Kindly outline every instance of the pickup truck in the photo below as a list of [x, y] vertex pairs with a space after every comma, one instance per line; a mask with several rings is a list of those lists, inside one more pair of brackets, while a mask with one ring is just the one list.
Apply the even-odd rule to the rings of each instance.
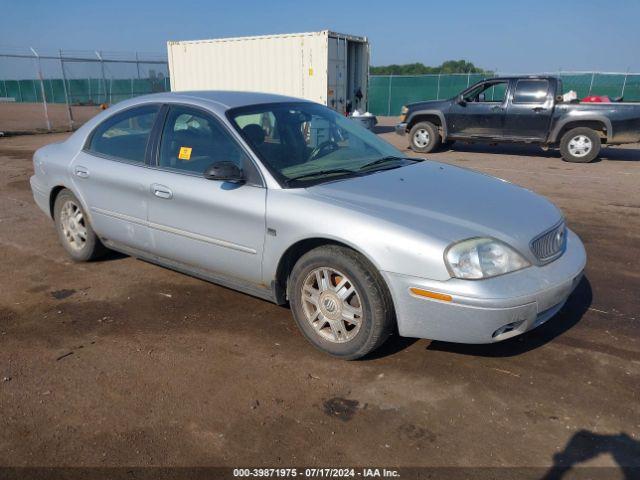
[[474, 84], [452, 99], [414, 103], [404, 106], [401, 111], [400, 122], [396, 127], [396, 133], [403, 135], [409, 132], [410, 146], [414, 151], [423, 153], [432, 152], [442, 145], [449, 145], [457, 140], [469, 142], [504, 143], [512, 142], [537, 144], [546, 148], [559, 148], [564, 161], [587, 163], [597, 158], [602, 144], [613, 145], [640, 142], [640, 104], [627, 102], [595, 103], [563, 102], [561, 79], [549, 76], [514, 77], [492, 78]]

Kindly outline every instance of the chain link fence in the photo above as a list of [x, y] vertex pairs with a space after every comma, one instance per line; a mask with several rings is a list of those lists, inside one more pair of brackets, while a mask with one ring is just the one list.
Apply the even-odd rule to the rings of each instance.
[[77, 51], [40, 51], [33, 49], [6, 49], [0, 49], [0, 132], [58, 131], [75, 129], [108, 105], [140, 95], [170, 90], [166, 56], [155, 54]]
[[[402, 106], [413, 102], [451, 98], [469, 86], [488, 77], [481, 74], [464, 74], [446, 74], [403, 76], [371, 75], [369, 81], [369, 111], [376, 115], [398, 115]], [[562, 78], [564, 91], [575, 90], [579, 98], [583, 98], [589, 95], [606, 95], [613, 99], [621, 97], [626, 101], [640, 101], [640, 73], [571, 72], [557, 72], [548, 74]], [[496, 74], [490, 76], [507, 76], [504, 74]]]
[[[93, 51], [38, 51], [34, 49], [5, 49], [0, 49], [0, 132], [20, 132], [73, 130], [99, 112], [101, 108], [139, 95], [170, 90], [167, 59], [163, 54], [124, 53]], [[369, 82], [369, 111], [377, 115], [398, 115], [403, 104], [420, 101], [451, 98], [469, 86], [488, 77], [482, 74], [463, 73], [407, 76], [371, 75]], [[575, 90], [580, 98], [590, 95], [607, 95], [611, 98], [623, 97], [625, 101], [640, 101], [640, 73], [574, 72], [551, 72], [563, 79], [564, 91]]]

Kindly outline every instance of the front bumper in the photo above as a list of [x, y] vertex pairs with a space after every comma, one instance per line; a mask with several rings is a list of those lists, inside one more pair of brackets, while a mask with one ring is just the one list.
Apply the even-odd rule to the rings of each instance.
[[[586, 262], [586, 254], [582, 243], [576, 234], [569, 230], [566, 251], [560, 258], [543, 266], [532, 266], [516, 272], [484, 280], [472, 280], [450, 279], [443, 282], [386, 272], [382, 272], [391, 292], [395, 307], [400, 336], [424, 338], [461, 343], [491, 343], [507, 339], [537, 327], [551, 318], [560, 310], [582, 277]], [[446, 294], [453, 298], [450, 302], [422, 297], [411, 294], [410, 287]]]
[[405, 134], [407, 130], [407, 123], [405, 122], [400, 123], [396, 124], [395, 129], [395, 133], [399, 135], [405, 135]]

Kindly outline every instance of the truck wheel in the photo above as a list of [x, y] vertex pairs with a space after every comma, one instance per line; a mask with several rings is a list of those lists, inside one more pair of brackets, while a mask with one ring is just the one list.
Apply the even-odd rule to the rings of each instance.
[[422, 153], [428, 153], [437, 149], [441, 142], [441, 138], [437, 126], [430, 122], [419, 122], [412, 127], [410, 131], [410, 146], [412, 150]]
[[601, 142], [600, 137], [597, 132], [592, 129], [585, 127], [579, 127], [568, 131], [562, 136], [560, 144], [560, 149], [562, 157], [566, 162], [588, 163], [596, 159], [600, 152], [601, 146]]
[[90, 225], [89, 219], [76, 196], [69, 189], [64, 189], [57, 195], [54, 205], [54, 216], [55, 226], [61, 243], [67, 252], [74, 261], [84, 262], [96, 259], [104, 255], [107, 250], [100, 241]]
[[358, 253], [350, 249], [334, 245], [325, 245], [312, 250], [302, 256], [294, 266], [288, 284], [288, 296], [293, 315], [300, 329], [309, 342], [319, 349], [331, 355], [342, 359], [351, 360], [359, 358], [379, 347], [388, 338], [395, 320], [395, 314], [390, 295], [382, 278], [372, 265]]

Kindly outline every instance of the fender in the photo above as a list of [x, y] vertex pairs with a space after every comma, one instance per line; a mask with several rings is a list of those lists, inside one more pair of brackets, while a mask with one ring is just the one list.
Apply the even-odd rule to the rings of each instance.
[[406, 121], [409, 126], [416, 116], [425, 115], [434, 115], [440, 118], [441, 123], [442, 127], [442, 139], [446, 140], [448, 130], [447, 129], [447, 125], [444, 113], [440, 110], [430, 109], [425, 110], [420, 110], [413, 112], [412, 111]]
[[554, 143], [558, 141], [558, 137], [563, 127], [570, 123], [577, 122], [597, 121], [603, 123], [606, 128], [606, 137], [608, 141], [613, 140], [613, 130], [611, 120], [604, 115], [587, 112], [583, 113], [578, 111], [574, 111], [560, 119], [553, 128], [549, 135], [548, 140], [549, 143]]

